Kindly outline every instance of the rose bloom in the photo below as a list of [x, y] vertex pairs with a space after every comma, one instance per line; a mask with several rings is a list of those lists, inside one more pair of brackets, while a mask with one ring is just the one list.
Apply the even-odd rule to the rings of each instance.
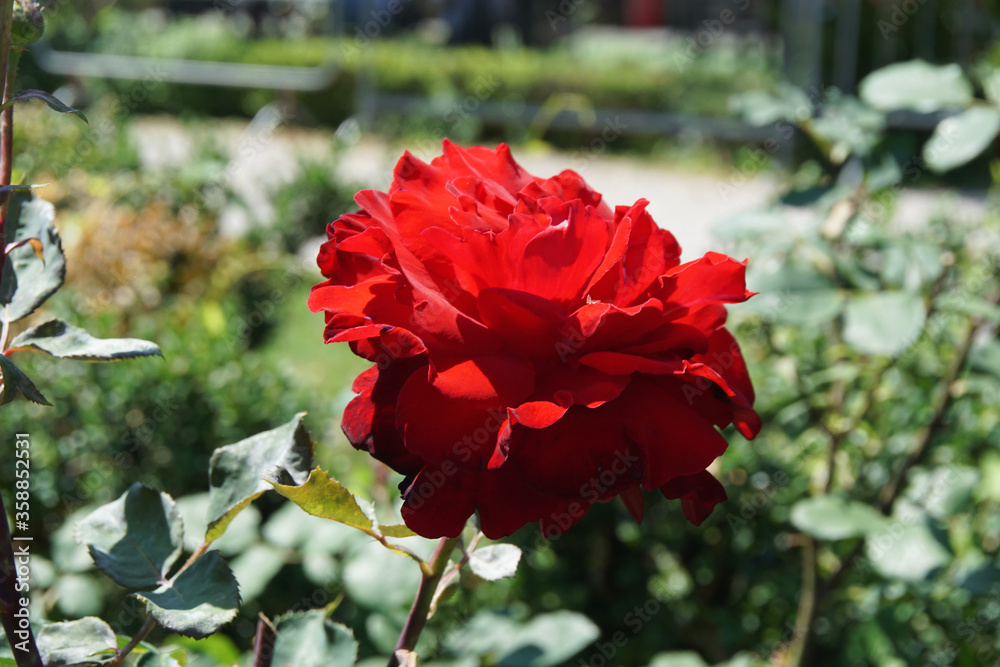
[[344, 411], [343, 429], [351, 443], [404, 475], [402, 516], [409, 528], [426, 537], [457, 536], [474, 512], [485, 535], [495, 539], [539, 520], [545, 536], [556, 536], [579, 520], [594, 503], [620, 496], [637, 521], [643, 516], [643, 489], [681, 500], [685, 516], [698, 525], [726, 495], [721, 485], [706, 469], [728, 446], [719, 429], [733, 424], [747, 438], [755, 437], [762, 423], [752, 408], [755, 394], [737, 343], [725, 329], [725, 304], [746, 301], [745, 263], [715, 252], [681, 265], [679, 244], [646, 213], [647, 200], [613, 209], [572, 170], [545, 180], [531, 175], [514, 161], [507, 146], [464, 149], [444, 140], [443, 155], [427, 164], [407, 153], [397, 163], [389, 193], [366, 189], [355, 196], [361, 210], [330, 223], [317, 262], [327, 281], [313, 287], [309, 308], [326, 313], [325, 342], [349, 342], [355, 353], [374, 363], [352, 385], [357, 395]]

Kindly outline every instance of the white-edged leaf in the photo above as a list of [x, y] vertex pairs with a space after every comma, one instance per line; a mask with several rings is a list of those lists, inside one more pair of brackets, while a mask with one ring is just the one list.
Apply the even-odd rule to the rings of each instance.
[[102, 339], [93, 337], [85, 330], [71, 325], [60, 319], [52, 319], [25, 330], [12, 341], [10, 347], [16, 349], [30, 349], [56, 357], [91, 362], [114, 361], [147, 356], [162, 356], [160, 349], [156, 344], [144, 340], [128, 338], [122, 339]]
[[254, 499], [272, 488], [272, 484], [300, 485], [307, 480], [312, 466], [313, 446], [309, 435], [302, 424], [305, 412], [297, 414], [289, 423], [216, 450], [211, 457], [209, 470], [210, 494], [205, 541], [209, 543], [221, 536], [232, 519]]
[[818, 496], [798, 501], [792, 508], [790, 518], [792, 524], [800, 530], [821, 540], [838, 540], [863, 536], [882, 527], [886, 521], [885, 517], [870, 506], [854, 501], [848, 501], [835, 496]]
[[884, 291], [886, 292], [859, 294], [848, 301], [845, 311], [844, 341], [861, 353], [895, 356], [903, 352], [920, 337], [926, 317], [926, 307], [920, 293], [905, 291]]
[[966, 106], [972, 99], [972, 85], [966, 78], [958, 64], [934, 65], [918, 59], [893, 64], [873, 72], [865, 77], [859, 84], [859, 95], [866, 104], [881, 111], [910, 110], [927, 113], [946, 108]]
[[137, 482], [118, 499], [97, 509], [76, 526], [75, 533], [77, 541], [86, 545], [97, 567], [119, 584], [127, 588], [140, 589], [159, 586], [166, 577], [169, 569], [181, 553], [183, 544], [183, 528], [181, 518], [170, 496]]
[[923, 148], [923, 158], [931, 169], [939, 173], [947, 171], [966, 164], [978, 156], [991, 145], [1000, 130], [1000, 111], [995, 107], [987, 105], [977, 105], [940, 122]]
[[39, 629], [37, 639], [39, 652], [46, 667], [61, 667], [71, 665], [99, 663], [98, 655], [117, 648], [115, 633], [105, 621], [94, 617], [86, 617], [79, 620], [48, 624]]
[[240, 603], [239, 587], [235, 576], [220, 554], [213, 550], [202, 555], [188, 568], [154, 591], [137, 593], [136, 596], [148, 603], [149, 611], [160, 625], [169, 630], [185, 636], [200, 639], [210, 635], [237, 616]]
[[521, 555], [521, 549], [511, 544], [494, 544], [477, 549], [470, 556], [468, 564], [473, 573], [485, 580], [492, 581], [513, 576], [516, 572]]

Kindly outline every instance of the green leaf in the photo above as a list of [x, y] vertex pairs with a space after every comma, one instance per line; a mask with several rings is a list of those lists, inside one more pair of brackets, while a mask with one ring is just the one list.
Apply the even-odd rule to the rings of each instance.
[[940, 295], [935, 301], [935, 307], [940, 310], [954, 312], [992, 322], [1000, 323], [1000, 307], [989, 304], [979, 298], [957, 293]]
[[287, 562], [286, 552], [268, 544], [257, 544], [252, 546], [232, 561], [231, 567], [236, 578], [240, 585], [241, 596], [244, 603], [254, 600], [264, 591], [269, 583]]
[[809, 98], [803, 90], [786, 83], [779, 83], [774, 92], [762, 91], [752, 91], [735, 96], [730, 101], [730, 107], [737, 115], [751, 125], [761, 127], [773, 124], [777, 121], [784, 120], [798, 121], [812, 116], [813, 108]]
[[46, 667], [60, 667], [68, 665], [93, 664], [101, 662], [94, 657], [103, 652], [116, 650], [117, 646], [115, 634], [108, 624], [99, 618], [86, 617], [78, 620], [45, 625], [38, 631], [37, 645], [43, 661]]
[[983, 77], [982, 82], [984, 92], [987, 99], [992, 103], [1000, 105], [1000, 68], [993, 68]]
[[235, 618], [240, 604], [240, 598], [237, 580], [221, 555], [215, 550], [204, 553], [191, 565], [155, 591], [136, 593], [137, 597], [147, 602], [150, 612], [159, 624], [171, 631], [197, 639], [207, 637]]
[[312, 515], [331, 520], [356, 528], [370, 534], [397, 537], [405, 537], [415, 535], [409, 529], [401, 525], [383, 526], [378, 524], [374, 517], [374, 510], [367, 501], [358, 498], [319, 467], [311, 472], [307, 481], [303, 484], [296, 486], [274, 484], [275, 490]]
[[218, 449], [213, 454], [209, 466], [210, 496], [205, 542], [210, 543], [222, 535], [233, 518], [253, 500], [272, 488], [272, 484], [302, 484], [307, 478], [312, 464], [313, 446], [310, 438], [302, 423], [305, 412], [298, 414], [289, 422], [279, 427]]
[[511, 577], [515, 575], [521, 556], [521, 549], [511, 544], [496, 544], [483, 547], [474, 551], [470, 556], [468, 563], [472, 572], [481, 578], [490, 581], [494, 581], [502, 578]]
[[349, 628], [325, 619], [322, 610], [295, 613], [280, 617], [274, 622], [277, 632], [272, 663], [275, 667], [282, 665], [292, 665], [296, 667], [313, 667], [348, 666], [356, 663], [358, 644]]
[[2, 383], [0, 391], [0, 406], [16, 399], [18, 395], [22, 395], [28, 400], [35, 403], [48, 406], [52, 405], [41, 393], [33, 383], [10, 359], [0, 352], [0, 372], [2, 372]]
[[912, 60], [890, 65], [869, 74], [859, 83], [859, 94], [862, 100], [871, 107], [885, 111], [902, 110], [906, 109], [924, 113], [931, 112], [946, 108], [966, 106], [972, 99], [973, 88], [956, 63], [942, 66], [933, 65], [921, 60]]
[[497, 667], [515, 667], [526, 665], [533, 667], [550, 667], [564, 663], [577, 653], [599, 638], [600, 634], [598, 627], [589, 619], [581, 614], [568, 611], [559, 611], [537, 616], [508, 639], [506, 649], [497, 663]]
[[11, 342], [11, 349], [30, 349], [57, 357], [89, 362], [114, 361], [147, 356], [162, 356], [160, 348], [153, 343], [138, 339], [101, 339], [93, 337], [85, 330], [71, 325], [60, 319], [52, 319], [24, 331]]
[[[163, 642], [176, 646], [195, 654], [200, 658], [207, 658], [207, 665], [232, 665], [240, 663], [240, 651], [233, 640], [224, 634], [216, 634], [206, 638], [198, 640], [174, 634], [166, 638]], [[193, 664], [204, 665], [205, 661], [198, 660]]]
[[420, 583], [421, 575], [416, 563], [410, 562], [402, 563], [398, 557], [375, 542], [369, 541], [352, 552], [343, 570], [342, 584], [351, 600], [360, 606], [370, 609], [382, 610], [392, 614], [403, 612], [411, 605]]
[[758, 268], [747, 272], [747, 286], [760, 294], [745, 304], [741, 304], [741, 309], [759, 313], [766, 321], [792, 325], [813, 327], [838, 317], [843, 307], [844, 297], [826, 277], [811, 267], [796, 263], [786, 263], [774, 270]]
[[692, 651], [675, 651], [656, 654], [649, 663], [649, 667], [709, 667], [708, 663], [703, 660], [700, 655]]
[[959, 114], [945, 119], [939, 123], [923, 149], [923, 158], [931, 169], [939, 173], [947, 171], [966, 164], [978, 156], [991, 145], [1000, 130], [1000, 110], [992, 106], [978, 105], [965, 110]]
[[151, 650], [141, 656], [137, 662], [135, 667], [180, 667], [180, 663], [175, 658], [168, 654], [155, 650]]
[[885, 292], [856, 295], [848, 301], [845, 314], [844, 341], [861, 353], [896, 356], [903, 352], [919, 338], [926, 318], [926, 309], [923, 300], [919, 293], [904, 291], [889, 291]]
[[[100, 614], [104, 606], [104, 585], [98, 581], [96, 576], [67, 573], [61, 573], [48, 593], [56, 598], [56, 606], [65, 617], [76, 618]], [[34, 561], [32, 567], [32, 578], [35, 574]], [[36, 557], [32, 556], [33, 562]]]
[[119, 584], [127, 588], [138, 589], [154, 587], [163, 583], [169, 569], [181, 553], [183, 541], [182, 521], [170, 496], [136, 482], [117, 500], [99, 508], [76, 526], [76, 541], [86, 545], [97, 567]]
[[[262, 514], [251, 504], [240, 512], [227, 527], [224, 535], [212, 543], [213, 548], [219, 550], [223, 555], [230, 556], [242, 553], [258, 540]], [[202, 545], [207, 525], [207, 515], [209, 503], [209, 494], [205, 492], [176, 498], [175, 502], [185, 527], [184, 546], [187, 551], [194, 552]]]
[[876, 571], [883, 577], [912, 581], [924, 580], [939, 568], [948, 564], [951, 560], [951, 554], [934, 536], [926, 522], [919, 520], [912, 523], [893, 522], [884, 530], [871, 535], [866, 543], [867, 556]]
[[24, 245], [13, 249], [7, 257], [0, 289], [0, 318], [9, 322], [17, 321], [33, 312], [61, 287], [65, 279], [66, 265], [59, 234], [54, 225], [54, 208], [50, 202], [19, 194], [11, 194], [7, 224], [7, 237], [16, 243], [33, 237], [42, 241], [44, 261], [39, 259], [30, 245]]
[[974, 509], [972, 496], [980, 477], [979, 469], [968, 466], [943, 465], [930, 470], [916, 469], [911, 472], [905, 497], [926, 510], [929, 515], [940, 520], [945, 520], [963, 511], [970, 511]]
[[854, 501], [848, 501], [835, 496], [824, 495], [798, 501], [792, 508], [790, 518], [792, 524], [800, 530], [819, 539], [831, 541], [863, 536], [882, 527], [886, 521], [885, 517], [870, 506]]
[[874, 110], [862, 104], [855, 97], [843, 96], [827, 102], [824, 106], [822, 114], [807, 125], [806, 130], [826, 151], [827, 155], [834, 164], [842, 164], [851, 154], [866, 156], [880, 143], [885, 126], [885, 117], [883, 113]]
[[[476, 614], [460, 628], [450, 633], [447, 639], [447, 645], [456, 655], [486, 657], [483, 663], [506, 667], [548, 667], [563, 663], [597, 639], [600, 633], [596, 625], [589, 619], [579, 613], [563, 611], [539, 615], [527, 623], [517, 623], [508, 613], [484, 610]], [[607, 664], [618, 664], [617, 660]]]
[[78, 116], [85, 122], [89, 123], [85, 115], [79, 110], [69, 107], [53, 95], [45, 91], [34, 89], [26, 89], [13, 97], [6, 103], [0, 106], [0, 110], [8, 107], [17, 101], [22, 101], [30, 99], [38, 99], [43, 101], [52, 109], [61, 113], [71, 113]]

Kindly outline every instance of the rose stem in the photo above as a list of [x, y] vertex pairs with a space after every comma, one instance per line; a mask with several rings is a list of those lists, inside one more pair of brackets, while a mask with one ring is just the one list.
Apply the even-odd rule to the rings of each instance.
[[[442, 538], [439, 542], [429, 561], [421, 565], [422, 577], [417, 594], [395, 648], [395, 650], [413, 650], [428, 619], [428, 614], [438, 585], [450, 561], [450, 557], [460, 538]], [[388, 667], [399, 667], [399, 662], [394, 651], [388, 663]]]
[[[13, 0], [0, 0], [0, 72], [4, 75], [2, 100], [5, 104], [13, 94], [12, 80], [16, 66], [10, 67], [10, 58], [13, 15]], [[0, 114], [0, 186], [7, 186], [11, 185], [12, 167], [12, 148], [13, 104]], [[0, 251], [5, 251], [0, 262], [0, 280], [2, 280], [4, 267], [6, 260], [6, 235], [5, 226], [8, 208], [9, 191], [0, 192]]]

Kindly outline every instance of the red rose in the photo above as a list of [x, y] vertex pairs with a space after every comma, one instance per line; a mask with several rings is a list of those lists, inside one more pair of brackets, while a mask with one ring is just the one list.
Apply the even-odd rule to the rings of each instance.
[[733, 424], [749, 439], [760, 430], [752, 386], [737, 343], [725, 329], [726, 303], [746, 301], [745, 264], [715, 252], [682, 265], [677, 240], [654, 223], [643, 200], [613, 210], [571, 170], [545, 180], [530, 175], [513, 160], [507, 147], [463, 149], [445, 140], [444, 155], [426, 164], [406, 153], [397, 164], [389, 193], [365, 190], [354, 198], [362, 210], [331, 223], [317, 261], [327, 281], [313, 287], [308, 306], [326, 314], [325, 342], [349, 341], [354, 352], [376, 364], [353, 383], [358, 395], [345, 410], [343, 429], [351, 443], [403, 474], [403, 516], [409, 528], [426, 537], [456, 536], [475, 511], [486, 536], [496, 539], [539, 520], [546, 535], [558, 534], [580, 519], [593, 503], [621, 496], [633, 515], [642, 520], [642, 489], [682, 499], [686, 516], [697, 525], [727, 496], [705, 468], [728, 447], [718, 429]]

